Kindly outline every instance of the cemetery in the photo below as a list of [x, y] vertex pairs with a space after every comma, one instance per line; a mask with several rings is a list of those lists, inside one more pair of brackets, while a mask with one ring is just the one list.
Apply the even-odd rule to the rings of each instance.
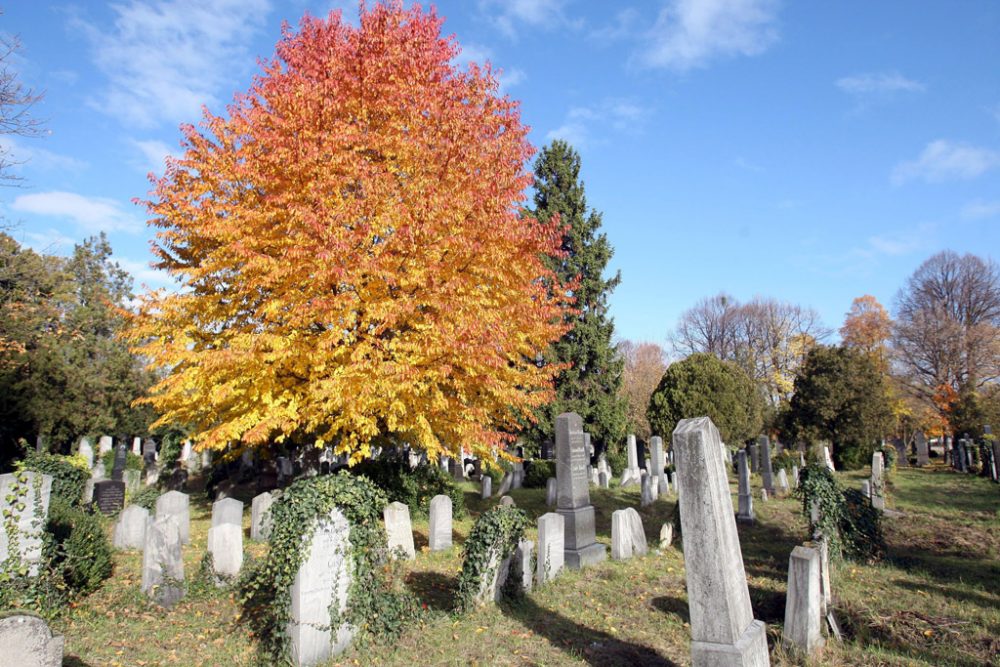
[[[935, 248], [935, 224], [919, 228], [920, 243], [863, 229], [868, 245], [848, 248], [849, 269], [816, 279], [834, 254], [805, 258], [820, 237], [776, 250], [791, 228], [727, 227], [707, 213], [733, 195], [719, 166], [696, 215], [666, 237], [646, 224], [642, 240], [586, 203], [581, 163], [610, 145], [589, 132], [640, 133], [652, 110], [621, 96], [573, 102], [574, 90], [546, 91], [574, 103], [561, 127], [532, 134], [539, 109], [510, 95], [526, 74], [490, 65], [491, 48], [449, 33], [436, 9], [397, 0], [361, 1], [354, 9], [299, 7], [301, 21], [270, 24], [273, 4], [130, 0], [63, 12], [110, 86], [72, 97], [80, 114], [127, 115], [123, 129], [173, 122], [178, 149], [125, 131], [106, 151], [131, 169], [129, 150], [156, 157], [144, 198], [150, 267], [121, 257], [110, 243], [141, 234], [114, 200], [57, 190], [101, 168], [21, 142], [50, 136], [38, 111], [48, 95], [20, 82], [33, 74], [77, 90], [67, 54], [43, 40], [55, 66], [22, 56], [20, 38], [4, 28], [0, 55], [0, 185], [66, 176], [0, 205], [0, 212], [71, 219], [95, 235], [77, 243], [54, 227], [43, 234], [0, 223], [0, 667], [470, 665], [767, 667], [778, 666], [1000, 667], [1000, 323], [1000, 265], [988, 255], [944, 249], [901, 268], [890, 259]], [[773, 3], [661, 0], [658, 15], [627, 7], [615, 16], [573, 18], [563, 1], [450, 3], [471, 35], [500, 34], [511, 44], [546, 23], [554, 45], [571, 37], [594, 51], [616, 48], [633, 83], [656, 71], [681, 88], [718, 60], [758, 58], [804, 18]], [[1000, 164], [1000, 151], [942, 139], [891, 171], [892, 191], [977, 178]], [[887, 71], [837, 79], [834, 87], [858, 101], [845, 122], [861, 122], [901, 95], [940, 95], [933, 87]], [[267, 23], [280, 39], [252, 75], [244, 43]], [[658, 279], [638, 280], [643, 297], [613, 295], [634, 267], [650, 265]], [[958, 215], [970, 226], [1000, 214], [1000, 203], [977, 199]], [[840, 288], [833, 311], [844, 323], [835, 331], [800, 295], [824, 299]], [[617, 171], [662, 178], [664, 165], [605, 158]], [[969, 3], [962, 25], [1000, 26], [1000, 13]], [[795, 216], [799, 202], [728, 215]], [[734, 172], [763, 176], [769, 169], [738, 157]], [[690, 152], [707, 153], [721, 129], [713, 125]], [[13, 18], [42, 24], [37, 8], [17, 7]], [[625, 34], [646, 47], [645, 56], [620, 51]], [[729, 281], [737, 295], [691, 296]], [[629, 199], [598, 185], [595, 200]], [[607, 77], [593, 55], [585, 76]], [[107, 123], [80, 121], [98, 137]], [[689, 131], [664, 120], [661, 134]], [[618, 240], [633, 253], [613, 260]], [[228, 107], [219, 87], [237, 88]], [[717, 103], [697, 112], [711, 122]]]

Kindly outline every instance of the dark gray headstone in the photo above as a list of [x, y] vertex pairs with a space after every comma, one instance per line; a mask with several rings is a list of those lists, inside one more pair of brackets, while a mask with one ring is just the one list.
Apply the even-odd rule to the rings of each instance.
[[104, 480], [94, 484], [93, 499], [94, 503], [102, 513], [108, 515], [116, 513], [122, 510], [124, 506], [125, 492], [126, 485], [123, 481], [109, 480]]
[[127, 455], [128, 451], [124, 443], [120, 443], [115, 449], [114, 461], [111, 476], [112, 481], [122, 481], [125, 467], [127, 460]]

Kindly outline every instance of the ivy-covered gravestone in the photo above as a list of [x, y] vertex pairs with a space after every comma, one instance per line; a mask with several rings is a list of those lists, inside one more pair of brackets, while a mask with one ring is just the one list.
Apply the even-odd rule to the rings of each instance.
[[464, 561], [459, 581], [457, 607], [460, 611], [466, 611], [480, 605], [498, 601], [508, 596], [513, 596], [521, 592], [522, 582], [510, 576], [511, 559], [523, 537], [528, 518], [524, 511], [512, 506], [499, 505], [480, 516], [464, 544]]
[[0, 517], [2, 521], [0, 528], [0, 572], [13, 576], [37, 576], [43, 548], [43, 533], [48, 513], [53, 477], [39, 472], [22, 471], [0, 475]]

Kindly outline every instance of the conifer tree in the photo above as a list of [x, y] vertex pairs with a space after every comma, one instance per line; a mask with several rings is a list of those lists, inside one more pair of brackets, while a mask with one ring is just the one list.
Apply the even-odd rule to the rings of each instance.
[[614, 252], [605, 234], [600, 232], [603, 215], [587, 206], [583, 183], [579, 177], [581, 162], [579, 154], [565, 141], [556, 140], [543, 148], [535, 163], [535, 188], [533, 217], [545, 222], [558, 214], [565, 229], [560, 246], [564, 256], [547, 258], [549, 266], [565, 285], [577, 278], [575, 312], [566, 316], [572, 328], [548, 349], [544, 362], [568, 365], [555, 379], [555, 401], [536, 410], [538, 421], [523, 434], [529, 445], [540, 446], [542, 442], [554, 442], [554, 422], [557, 415], [570, 411], [579, 413], [596, 447], [619, 447], [625, 435], [626, 414], [625, 405], [619, 394], [622, 382], [623, 360], [612, 345], [614, 325], [608, 314], [608, 297], [621, 280], [619, 271], [605, 279], [604, 272]]

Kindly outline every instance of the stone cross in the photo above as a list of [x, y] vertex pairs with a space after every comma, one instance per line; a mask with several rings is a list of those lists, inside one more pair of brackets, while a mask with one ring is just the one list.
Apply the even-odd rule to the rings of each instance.
[[0, 644], [3, 654], [4, 664], [19, 667], [59, 667], [63, 666], [64, 646], [64, 635], [53, 635], [44, 619], [33, 615], [17, 614], [0, 618]]
[[738, 511], [736, 519], [743, 523], [753, 523], [755, 517], [753, 507], [753, 501], [750, 484], [750, 472], [747, 460], [747, 453], [745, 449], [742, 449], [737, 452], [738, 478]]
[[289, 590], [290, 600], [289, 619], [286, 631], [290, 644], [292, 664], [304, 667], [320, 664], [341, 653], [350, 645], [356, 630], [345, 621], [335, 628], [331, 628], [331, 607], [341, 615], [346, 611], [348, 591], [352, 582], [351, 564], [350, 525], [339, 508], [333, 508], [328, 516], [320, 520], [314, 530], [308, 549]]
[[429, 523], [429, 547], [431, 551], [439, 551], [451, 548], [452, 544], [452, 501], [450, 497], [442, 494], [434, 496], [430, 502]]
[[168, 516], [173, 517], [178, 527], [181, 544], [188, 544], [190, 540], [190, 520], [189, 497], [184, 493], [177, 491], [170, 491], [161, 495], [157, 500], [155, 506], [155, 519], [159, 520]]
[[113, 544], [115, 548], [122, 550], [144, 548], [146, 528], [151, 516], [147, 509], [134, 505], [129, 505], [120, 514], [113, 533]]
[[556, 418], [557, 480], [557, 512], [565, 518], [565, 562], [570, 568], [577, 569], [606, 559], [605, 547], [595, 540], [595, 511], [590, 503], [588, 478], [589, 460], [584, 443], [581, 417], [575, 413], [563, 413]]
[[552, 579], [560, 572], [564, 565], [565, 535], [565, 520], [562, 514], [550, 512], [542, 515], [538, 521], [537, 582], [541, 585]]
[[825, 644], [821, 631], [823, 616], [822, 611], [823, 605], [821, 585], [821, 558], [818, 550], [802, 546], [796, 546], [790, 554], [784, 623], [782, 638], [783, 644], [794, 653], [807, 657]]
[[271, 508], [275, 500], [273, 495], [269, 492], [264, 492], [252, 498], [251, 515], [251, 540], [258, 541], [267, 541], [270, 537], [273, 525], [273, 521], [271, 517]]
[[683, 491], [679, 497], [692, 640], [692, 661], [694, 665], [732, 666], [741, 665], [767, 666], [769, 659], [764, 623], [754, 619], [730, 495], [718, 430], [708, 417], [680, 420], [673, 434], [673, 446]]
[[393, 552], [397, 547], [401, 548], [405, 558], [411, 560], [415, 559], [415, 550], [408, 506], [400, 502], [395, 502], [387, 504], [383, 511], [384, 521], [388, 539], [388, 549]]
[[762, 434], [757, 440], [760, 451], [761, 459], [760, 467], [763, 487], [770, 495], [774, 495], [773, 471], [770, 453], [770, 442], [768, 436]]
[[143, 553], [141, 589], [149, 597], [162, 607], [170, 608], [183, 597], [184, 566], [181, 551], [181, 537], [178, 524], [174, 516], [168, 515], [149, 521], [146, 529]]
[[16, 549], [21, 564], [28, 567], [29, 576], [37, 577], [42, 557], [44, 529], [49, 508], [53, 476], [38, 472], [26, 471], [18, 473], [9, 473], [0, 475], [0, 542], [0, 563], [4, 563], [13, 556], [6, 527], [9, 520], [17, 532]]

